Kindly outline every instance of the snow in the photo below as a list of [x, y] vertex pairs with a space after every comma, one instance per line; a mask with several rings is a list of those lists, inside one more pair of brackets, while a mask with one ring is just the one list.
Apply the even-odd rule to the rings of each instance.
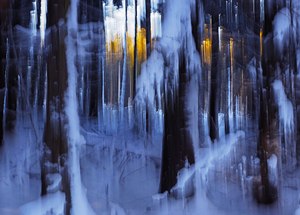
[[277, 12], [277, 13], [274, 19], [273, 24], [273, 29], [274, 27], [273, 34], [274, 38], [273, 39], [274, 44], [278, 49], [278, 50], [281, 55], [283, 51], [284, 45], [288, 43], [288, 35], [291, 24], [291, 17], [290, 12], [288, 8], [284, 8]]
[[287, 97], [285, 93], [284, 87], [281, 80], [275, 80], [272, 85], [273, 87], [275, 99], [279, 109], [279, 117], [284, 127], [284, 128], [287, 132], [291, 131], [294, 125], [294, 117], [293, 106], [291, 102]]
[[300, 49], [297, 49], [296, 51], [296, 55], [297, 67], [298, 71], [297, 69], [297, 77], [300, 78]]
[[[67, 131], [69, 146], [68, 168], [71, 180], [72, 214], [76, 215], [107, 214], [203, 214], [207, 215], [244, 214], [248, 215], [259, 214], [299, 214], [299, 207], [296, 196], [299, 192], [299, 169], [287, 174], [281, 169], [282, 158], [275, 152], [268, 153], [268, 171], [270, 182], [279, 187], [281, 200], [269, 206], [255, 204], [251, 196], [252, 183], [260, 175], [260, 164], [256, 151], [256, 130], [257, 122], [253, 119], [244, 119], [255, 129], [247, 127], [235, 132], [234, 116], [238, 125], [245, 123], [239, 121], [240, 115], [246, 118], [243, 107], [243, 98], [234, 96], [236, 92], [230, 92], [235, 103], [237, 115], [230, 109], [230, 134], [225, 135], [225, 113], [217, 113], [219, 125], [219, 139], [202, 143], [202, 139], [209, 140], [208, 112], [205, 111], [205, 101], [201, 97], [203, 76], [201, 61], [192, 36], [190, 15], [195, 5], [193, 0], [168, 0], [164, 6], [163, 22], [157, 6], [162, 0], [152, 0], [151, 27], [152, 37], [155, 41], [151, 55], [142, 65], [142, 71], [137, 80], [137, 93], [134, 104], [143, 105], [148, 104], [153, 110], [154, 135], [145, 137], [130, 130], [139, 126], [136, 122], [145, 118], [145, 109], [134, 109], [134, 106], [125, 107], [125, 90], [127, 86], [124, 69], [122, 78], [120, 111], [103, 102], [98, 111], [104, 119], [92, 119], [86, 124], [79, 121], [86, 121], [78, 116], [77, 91], [77, 56], [80, 60], [87, 55], [81, 47], [85, 48], [93, 44], [88, 40], [81, 40], [80, 30], [91, 28], [99, 28], [99, 22], [78, 26], [77, 19], [77, 1], [73, 0], [67, 17], [68, 35], [66, 39], [68, 76], [68, 88], [65, 98], [65, 111], [68, 121]], [[40, 198], [40, 174], [39, 160], [40, 152], [32, 134], [27, 135], [32, 126], [25, 120], [18, 120], [24, 128], [16, 130], [16, 139], [11, 138], [6, 132], [4, 148], [0, 149], [0, 195], [6, 198], [0, 198], [0, 214], [64, 214], [65, 194], [59, 191], [62, 179], [61, 174], [48, 174], [46, 178], [49, 182], [48, 195]], [[187, 164], [177, 175], [178, 180], [171, 193], [157, 194], [160, 173], [164, 110], [162, 102], [165, 93], [166, 81], [171, 81], [170, 90], [178, 88], [179, 70], [178, 65], [181, 56], [185, 57], [188, 74], [186, 109], [189, 118], [187, 126], [192, 139], [196, 161], [194, 165]], [[280, 135], [285, 142], [289, 142], [294, 131], [294, 114], [292, 101], [288, 98], [282, 81], [276, 80], [272, 85], [283, 131]], [[121, 39], [123, 51], [126, 47], [125, 16], [124, 7], [117, 8], [112, 6], [113, 1], [110, 0], [106, 7], [105, 26], [106, 42], [111, 42], [116, 39]], [[274, 18], [274, 43], [278, 44], [280, 52], [284, 49], [286, 35], [290, 27], [289, 12], [283, 9]], [[255, 88], [262, 71], [257, 66], [259, 59], [252, 58], [247, 67], [248, 75], [253, 82], [250, 91]], [[46, 24], [47, 0], [41, 0], [40, 32], [41, 36], [41, 47], [44, 42]], [[130, 0], [128, 10], [128, 36], [134, 36], [134, 1]], [[26, 36], [34, 34], [33, 24], [32, 29], [16, 26], [17, 32]], [[139, 0], [138, 16], [143, 17], [145, 13], [144, 1]], [[120, 130], [120, 112], [123, 117]], [[56, 169], [60, 166], [47, 163]], [[38, 129], [42, 132], [44, 126], [40, 125]], [[287, 151], [295, 150], [287, 145]], [[296, 56], [299, 64], [299, 49]], [[32, 13], [32, 22], [36, 22], [35, 18]], [[221, 101], [229, 108], [227, 101]], [[103, 78], [103, 83], [110, 81]], [[155, 98], [157, 92], [158, 105]]]
[[181, 1], [176, 1], [172, 2], [166, 2], [167, 6], [166, 12], [168, 11], [165, 15], [162, 29], [162, 37], [156, 45], [156, 47], [149, 58], [146, 63], [143, 64], [140, 79], [139, 77], [137, 89], [139, 101], [143, 98], [148, 98], [151, 103], [153, 103], [154, 95], [154, 87], [156, 83], [159, 97], [161, 99], [161, 94], [160, 90], [163, 83], [164, 73], [168, 76], [168, 71], [164, 71], [164, 69], [166, 61], [170, 60], [171, 64], [174, 68], [170, 72], [174, 73], [174, 85], [177, 86], [178, 77], [179, 73], [178, 68], [178, 59], [180, 48], [185, 47], [187, 52], [185, 57], [188, 64], [188, 71], [194, 72], [200, 70], [200, 57], [196, 49], [193, 37], [192, 36], [190, 13], [190, 1], [188, 4]]
[[41, 9], [40, 20], [40, 32], [41, 42], [41, 46], [45, 45], [44, 44], [45, 38], [46, 24], [47, 18], [46, 20], [47, 10], [47, 0], [41, 0], [40, 7], [41, 7], [40, 11]]
[[256, 70], [256, 59], [253, 57], [247, 66], [247, 71], [249, 72], [250, 76], [254, 83], [256, 83], [256, 77], [257, 79], [256, 75], [257, 77]]
[[187, 164], [184, 168], [179, 171], [177, 175], [177, 181], [176, 185], [172, 188], [171, 193], [174, 193], [178, 199], [178, 197], [182, 198], [187, 197], [190, 195], [194, 192], [193, 180], [192, 180], [195, 173], [195, 166], [190, 166]]
[[268, 164], [268, 172], [270, 183], [272, 183], [272, 184], [277, 186], [278, 177], [277, 166], [278, 165], [277, 162], [278, 162], [277, 160], [277, 156], [274, 154], [272, 154], [270, 158], [269, 158], [267, 162]]
[[284, 87], [281, 80], [275, 80], [273, 84], [273, 88], [274, 92], [275, 100], [278, 106], [279, 111], [280, 127], [280, 131], [282, 131], [283, 142], [282, 147], [283, 148], [282, 153], [283, 159], [284, 159], [287, 166], [287, 169], [291, 171], [296, 167], [296, 142], [295, 133], [294, 114], [294, 110], [292, 102], [287, 98]]
[[213, 163], [216, 161], [226, 157], [234, 148], [240, 139], [245, 137], [245, 133], [242, 131], [238, 131], [235, 133], [231, 133], [225, 136], [218, 141], [214, 143], [211, 147], [205, 154], [200, 156], [201, 160], [200, 161], [196, 163], [196, 168], [201, 170], [203, 176], [206, 177], [209, 170], [213, 167]]
[[[111, 42], [118, 38], [125, 40], [123, 35], [125, 31], [125, 25], [127, 28], [127, 33], [130, 38], [134, 39], [135, 35], [135, 10], [134, 1], [128, 1], [127, 14], [127, 23], [124, 22], [126, 21], [125, 14], [125, 7], [116, 8], [113, 4], [111, 0], [106, 7], [105, 22], [106, 41]], [[151, 24], [151, 37], [156, 38], [161, 37], [161, 15], [155, 10], [157, 6], [157, 2], [153, 2], [151, 5], [152, 9], [150, 14]], [[138, 0], [137, 5], [137, 28], [140, 29], [141, 25], [140, 20], [145, 18], [145, 12], [146, 8], [144, 0]], [[121, 5], [125, 5], [125, 1], [123, 0]]]
[[161, 14], [158, 12], [152, 12], [150, 16], [151, 16], [151, 37], [152, 39], [159, 38], [162, 36], [161, 21], [162, 23], [161, 18]]
[[71, 204], [72, 206], [71, 211], [72, 215], [80, 215], [84, 214], [89, 215], [95, 214], [94, 213], [86, 198], [86, 192], [81, 182], [80, 162], [79, 158], [80, 148], [85, 142], [84, 138], [80, 133], [80, 123], [78, 111], [77, 97], [76, 93], [77, 85], [77, 70], [75, 64], [76, 49], [74, 41], [77, 37], [76, 33], [74, 36], [73, 32], [77, 33], [78, 31], [77, 15], [78, 0], [72, 0], [67, 17], [68, 35], [66, 39], [66, 54], [67, 58], [68, 80], [68, 86], [65, 98], [65, 112], [67, 116], [68, 122], [68, 134], [67, 132], [69, 146], [68, 161], [71, 189]]
[[27, 203], [20, 208], [21, 215], [46, 215], [50, 214], [59, 215], [64, 215], [65, 198], [65, 194], [61, 192], [55, 192], [57, 193], [49, 194], [35, 201]]
[[[147, 100], [153, 105], [155, 101], [155, 89], [158, 93], [158, 95], [161, 95], [161, 85], [163, 84], [164, 66], [163, 55], [156, 50], [154, 50], [151, 54], [151, 55], [148, 59], [142, 66], [142, 70], [141, 74], [138, 78], [137, 85], [137, 93], [136, 97], [139, 102], [146, 102], [145, 99]], [[157, 85], [156, 89], [155, 88]]]
[[47, 178], [46, 180], [50, 183], [46, 183], [50, 185], [47, 187], [47, 191], [48, 193], [52, 193], [56, 192], [60, 189], [61, 183], [62, 178], [60, 174], [56, 173], [57, 174], [49, 174], [48, 173]]

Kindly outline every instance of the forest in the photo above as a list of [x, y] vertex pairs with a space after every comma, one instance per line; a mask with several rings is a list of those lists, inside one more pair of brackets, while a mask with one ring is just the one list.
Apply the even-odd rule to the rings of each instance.
[[0, 215], [142, 215], [182, 215], [300, 215], [300, 0], [0, 0]]

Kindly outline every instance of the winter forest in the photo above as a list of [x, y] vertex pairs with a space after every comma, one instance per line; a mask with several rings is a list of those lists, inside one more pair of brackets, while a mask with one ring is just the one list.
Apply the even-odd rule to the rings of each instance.
[[182, 215], [300, 215], [300, 0], [0, 0], [0, 215], [142, 215]]

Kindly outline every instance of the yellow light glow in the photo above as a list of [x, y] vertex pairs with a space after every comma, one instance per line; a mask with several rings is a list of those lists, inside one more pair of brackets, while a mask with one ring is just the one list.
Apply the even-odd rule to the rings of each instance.
[[141, 68], [141, 64], [145, 61], [147, 57], [146, 40], [146, 29], [142, 28], [138, 31], [137, 38], [137, 48], [138, 72], [139, 75]]
[[263, 30], [261, 27], [260, 32], [260, 56], [262, 56], [263, 52]]
[[211, 65], [212, 55], [212, 42], [209, 38], [205, 38], [207, 39], [203, 40], [201, 47], [202, 55], [202, 59], [204, 63], [204, 64], [209, 65]]
[[234, 42], [233, 38], [230, 38], [230, 57], [231, 67], [233, 67], [234, 55], [233, 50]]

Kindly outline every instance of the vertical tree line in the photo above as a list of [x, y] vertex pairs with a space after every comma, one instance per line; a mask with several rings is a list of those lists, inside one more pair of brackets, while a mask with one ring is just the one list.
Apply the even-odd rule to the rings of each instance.
[[49, 50], [47, 54], [47, 102], [46, 119], [44, 133], [44, 152], [42, 157], [41, 184], [41, 195], [45, 195], [52, 192], [49, 188], [49, 182], [48, 178], [50, 174], [59, 174], [62, 178], [62, 191], [64, 191], [66, 195], [66, 200], [65, 213], [70, 215], [71, 201], [71, 196], [68, 166], [67, 162], [68, 154], [68, 146], [66, 126], [67, 120], [65, 110], [65, 94], [67, 87], [68, 74], [67, 71], [66, 50], [66, 46], [65, 42], [67, 34], [66, 17], [70, 4], [70, 0], [48, 0], [47, 27], [51, 31], [47, 43], [49, 46]]
[[8, 28], [8, 24], [7, 15], [8, 11], [7, 9], [9, 6], [9, 1], [1, 1], [0, 6], [0, 57], [0, 106], [0, 145], [4, 144], [3, 143], [4, 127], [4, 107], [5, 101], [4, 103], [5, 95], [5, 81], [6, 61], [7, 40]]

